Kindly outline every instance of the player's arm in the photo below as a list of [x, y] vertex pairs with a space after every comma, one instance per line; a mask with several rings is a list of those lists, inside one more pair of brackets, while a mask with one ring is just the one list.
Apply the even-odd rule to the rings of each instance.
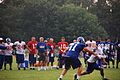
[[30, 52], [31, 50], [27, 44], [26, 47]]
[[84, 51], [90, 53], [88, 54], [92, 54], [96, 56], [98, 56], [92, 51], [91, 51], [85, 47], [83, 50]]
[[0, 49], [3, 49], [4, 50], [8, 48], [4, 46], [0, 46]]

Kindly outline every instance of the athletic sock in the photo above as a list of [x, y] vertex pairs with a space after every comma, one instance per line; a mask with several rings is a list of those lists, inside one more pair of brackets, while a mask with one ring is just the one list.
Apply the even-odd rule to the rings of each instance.
[[77, 79], [79, 80], [80, 77], [77, 73]]
[[60, 75], [60, 78], [63, 78], [63, 75]]

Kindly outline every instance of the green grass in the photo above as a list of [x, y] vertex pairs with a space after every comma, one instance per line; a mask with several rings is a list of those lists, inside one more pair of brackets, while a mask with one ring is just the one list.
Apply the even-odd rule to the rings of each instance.
[[[0, 72], [0, 80], [57, 80], [57, 79], [62, 71], [62, 69], [58, 70], [54, 69], [45, 71], [36, 71], [38, 70], [32, 71], [28, 69], [24, 71], [22, 68], [20, 71], [17, 70], [15, 61], [14, 60], [13, 66], [13, 70], [11, 71], [8, 70], [4, 71], [5, 70], [1, 71]], [[111, 68], [109, 69], [105, 69], [105, 76], [111, 80], [120, 80], [120, 69], [116, 69]], [[94, 72], [88, 75], [83, 76], [82, 75], [81, 80], [101, 80], [101, 77], [99, 71], [97, 71], [95, 70]], [[73, 76], [76, 71], [77, 70], [74, 70], [70, 69], [63, 79], [64, 80], [73, 80]], [[83, 61], [83, 59], [80, 60]], [[119, 67], [120, 68], [120, 64]], [[84, 69], [85, 71], [85, 68]]]

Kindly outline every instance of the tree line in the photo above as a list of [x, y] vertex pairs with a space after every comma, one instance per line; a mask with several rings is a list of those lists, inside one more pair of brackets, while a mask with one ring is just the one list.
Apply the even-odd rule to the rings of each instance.
[[55, 38], [56, 41], [59, 41], [61, 37], [62, 36], [66, 37], [69, 42], [78, 36], [90, 37], [94, 37], [96, 40], [98, 37], [105, 38], [110, 36], [113, 40], [119, 37], [120, 37], [120, 33], [119, 35], [120, 29], [120, 17], [119, 19], [120, 11], [120, 1], [118, 0], [98, 0], [98, 2], [94, 2], [94, 0], [4, 0], [4, 3], [0, 4], [0, 35], [3, 36], [11, 37], [13, 40], [20, 39], [20, 38], [25, 40], [25, 41], [29, 40], [31, 36], [41, 37], [39, 36], [47, 37], [51, 37]]

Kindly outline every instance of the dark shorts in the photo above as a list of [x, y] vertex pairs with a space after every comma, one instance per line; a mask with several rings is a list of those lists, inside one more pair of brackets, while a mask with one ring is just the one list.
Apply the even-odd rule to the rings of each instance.
[[117, 51], [117, 61], [120, 62], [120, 52]]
[[65, 69], [68, 69], [66, 70], [70, 69], [71, 65], [73, 69], [75, 69], [79, 67], [81, 67], [82, 64], [78, 58], [75, 58], [65, 57]]
[[12, 56], [9, 56], [5, 55], [5, 58], [4, 63], [8, 64], [6, 63], [12, 63], [13, 61], [13, 60]]
[[31, 64], [35, 64], [36, 62], [36, 56], [35, 58], [34, 54], [29, 54], [29, 63]]
[[0, 68], [1, 70], [3, 65], [4, 59], [4, 55], [0, 55]]
[[52, 58], [51, 54], [47, 55], [49, 56], [49, 62], [54, 62], [54, 55]]
[[64, 59], [64, 58], [61, 53], [60, 55], [59, 53], [58, 57], [58, 61], [63, 61]]
[[86, 72], [91, 73], [95, 70], [93, 69], [97, 70], [100, 70], [101, 69], [99, 65], [96, 63], [89, 63], [88, 61], [88, 64]]
[[40, 53], [38, 54], [39, 56], [38, 61], [45, 61], [46, 60], [46, 56], [45, 53]]
[[24, 63], [24, 54], [16, 54], [16, 63]]

